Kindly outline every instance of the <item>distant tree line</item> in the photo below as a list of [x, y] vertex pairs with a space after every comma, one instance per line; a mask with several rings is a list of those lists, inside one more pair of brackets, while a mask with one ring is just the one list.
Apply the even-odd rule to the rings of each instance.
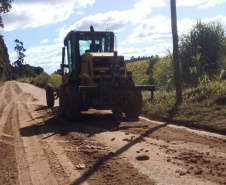
[[14, 61], [12, 66], [11, 64], [11, 69], [9, 77], [10, 78], [15, 80], [15, 79], [19, 78], [36, 77], [34, 76], [39, 75], [44, 72], [43, 68], [39, 67], [30, 66], [29, 64], [23, 64], [24, 62], [24, 58], [27, 56], [23, 53], [27, 51], [26, 50], [23, 45], [23, 42], [16, 39], [15, 42], [16, 45], [15, 48], [14, 48], [17, 53], [17, 58], [18, 58], [15, 62]]
[[[24, 62], [24, 56], [25, 58], [24, 52], [27, 50], [23, 47], [23, 43], [17, 39], [15, 41], [16, 45], [15, 50], [17, 52], [18, 56], [18, 60], [16, 60], [11, 66], [9, 58], [8, 50], [6, 46], [2, 35], [0, 35], [0, 81], [15, 79], [23, 77], [33, 77], [40, 74], [44, 72], [43, 68], [39, 67], [30, 66], [29, 64], [23, 64]], [[4, 14], [9, 12], [11, 8], [11, 4], [14, 0], [0, 0], [0, 16], [2, 13]], [[4, 28], [4, 24], [3, 23], [1, 15], [0, 17], [0, 27]]]
[[154, 57], [153, 55], [151, 56], [144, 56], [142, 57], [138, 56], [137, 58], [133, 56], [129, 59], [124, 61], [126, 62], [124, 63], [129, 63], [138, 61], [147, 60]]
[[[3, 36], [0, 35], [0, 79], [1, 81], [10, 80], [15, 80], [18, 78], [22, 78], [33, 77], [40, 74], [44, 72], [44, 70], [43, 68], [38, 66], [38, 67], [31, 66], [28, 64], [23, 64], [24, 62], [24, 57], [26, 57], [24, 53], [26, 51], [24, 47], [21, 47], [21, 45], [24, 45], [20, 41], [16, 39], [15, 42], [20, 45], [16, 45], [15, 50], [18, 51], [18, 60], [17, 60], [11, 64], [10, 63], [9, 57], [8, 50], [6, 46], [4, 41]], [[20, 46], [20, 50], [19, 51], [18, 48], [18, 46]]]

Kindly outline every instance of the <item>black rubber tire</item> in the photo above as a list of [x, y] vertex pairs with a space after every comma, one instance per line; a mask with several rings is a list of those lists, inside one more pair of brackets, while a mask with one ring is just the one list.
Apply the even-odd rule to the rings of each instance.
[[122, 117], [123, 115], [123, 111], [124, 113], [123, 109], [119, 108], [115, 109], [112, 109], [112, 111], [113, 115], [114, 115], [118, 117]]
[[65, 93], [67, 86], [66, 84], [61, 84], [59, 90], [59, 115], [64, 117], [65, 115]]
[[128, 98], [126, 102], [126, 106], [124, 112], [126, 117], [129, 118], [136, 119], [140, 116], [142, 109], [142, 95], [140, 91], [136, 92], [135, 92], [133, 97], [132, 98]]
[[54, 89], [52, 85], [53, 84], [47, 84], [46, 87], [46, 96], [47, 106], [49, 107], [53, 107], [54, 105]]
[[81, 96], [78, 90], [77, 90], [75, 85], [71, 84], [69, 84], [66, 89], [65, 92], [65, 114], [67, 119], [70, 120], [75, 120], [79, 118], [81, 110]]

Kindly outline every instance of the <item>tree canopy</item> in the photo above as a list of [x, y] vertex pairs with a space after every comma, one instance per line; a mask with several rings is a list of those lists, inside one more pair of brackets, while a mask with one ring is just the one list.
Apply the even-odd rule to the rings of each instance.
[[19, 66], [24, 62], [24, 58], [26, 57], [24, 53], [26, 50], [23, 45], [23, 42], [22, 42], [17, 39], [15, 41], [16, 45], [14, 49], [17, 53], [18, 59], [18, 60], [14, 62], [14, 65]]
[[0, 34], [0, 80], [5, 80], [7, 77], [10, 70], [10, 62], [8, 52], [8, 50], [5, 44], [3, 37]]
[[[12, 7], [11, 4], [13, 1], [14, 0], [0, 0], [0, 14], [4, 13], [8, 13]], [[0, 18], [0, 27], [2, 27], [3, 29], [4, 26], [1, 15]]]
[[222, 58], [226, 52], [226, 39], [224, 29], [221, 23], [213, 22], [209, 23], [205, 23], [198, 21], [197, 23], [191, 30], [187, 35], [183, 35], [180, 39], [179, 56], [181, 64], [182, 73], [182, 77], [185, 83], [190, 84], [196, 84], [197, 86], [200, 77], [207, 76], [211, 79], [220, 72], [222, 64]]

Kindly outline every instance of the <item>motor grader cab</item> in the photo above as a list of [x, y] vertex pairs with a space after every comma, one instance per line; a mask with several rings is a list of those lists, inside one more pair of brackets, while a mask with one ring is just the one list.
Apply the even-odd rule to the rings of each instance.
[[75, 119], [79, 117], [81, 111], [86, 111], [90, 108], [94, 108], [100, 110], [112, 110], [113, 114], [121, 115], [125, 114], [126, 117], [133, 118], [138, 118], [142, 109], [142, 97], [141, 90], [148, 90], [152, 92], [152, 99], [155, 86], [151, 85], [135, 85], [132, 79], [132, 72], [126, 70], [124, 59], [124, 56], [118, 55], [117, 51], [114, 51], [114, 33], [109, 31], [94, 31], [93, 26], [91, 26], [89, 31], [70, 31], [64, 40], [64, 46], [62, 50], [62, 62], [61, 67], [62, 83], [59, 89], [54, 90], [54, 87], [50, 84], [46, 86], [47, 105], [51, 108], [54, 104], [54, 99], [59, 98], [60, 113], [70, 119]]

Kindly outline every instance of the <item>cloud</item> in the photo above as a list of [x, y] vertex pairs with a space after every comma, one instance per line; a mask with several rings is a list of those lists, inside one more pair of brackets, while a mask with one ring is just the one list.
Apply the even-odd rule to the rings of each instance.
[[[39, 66], [43, 68], [46, 72], [50, 74], [60, 68], [62, 52], [62, 44], [58, 43], [55, 44], [46, 46], [38, 46], [29, 48], [25, 53], [26, 57], [25, 58], [26, 65], [27, 64], [34, 66]], [[120, 47], [118, 48], [119, 54], [120, 54], [124, 55], [125, 59], [130, 59], [132, 55], [133, 56], [135, 57], [142, 56], [149, 56], [154, 55], [165, 56], [167, 52], [167, 50], [172, 48], [172, 44], [156, 44], [156, 45], [149, 47], [140, 48], [132, 47], [124, 48], [126, 47]], [[11, 64], [12, 63], [17, 60], [17, 56], [16, 52], [12, 52], [14, 53], [10, 53], [9, 52]]]
[[106, 30], [107, 26], [109, 30], [113, 30], [116, 33], [121, 31], [125, 29], [128, 25], [133, 25], [137, 24], [143, 20], [147, 16], [152, 12], [152, 8], [158, 7], [162, 7], [166, 6], [164, 0], [140, 0], [134, 4], [133, 8], [129, 10], [125, 10], [121, 11], [117, 10], [109, 11], [105, 13], [100, 13], [93, 15], [89, 15], [76, 22], [75, 24], [68, 26], [68, 27], [64, 25], [60, 30], [59, 33], [59, 37], [54, 41], [62, 41], [63, 39], [70, 30], [87, 30], [89, 29], [89, 25], [93, 25], [95, 30]]
[[[32, 47], [26, 50], [26, 51], [24, 54], [26, 55], [25, 60], [26, 64], [28, 64], [32, 66], [39, 66], [43, 68], [44, 68], [45, 71], [50, 74], [60, 68], [60, 64], [62, 59], [62, 45], [61, 43], [57, 43], [55, 44], [44, 46], [40, 46]], [[11, 53], [9, 53], [11, 63], [12, 63], [17, 60], [17, 56], [15, 52]]]
[[155, 40], [160, 40], [166, 37], [170, 37], [170, 20], [167, 20], [166, 16], [158, 15], [152, 18], [146, 19], [145, 19], [134, 29], [132, 34], [128, 36], [126, 40], [119, 44], [125, 45], [127, 44], [138, 43], [147, 42], [151, 42]]
[[76, 10], [80, 12], [81, 10], [85, 8], [89, 5], [93, 5], [95, 2], [95, 0], [57, 0], [59, 1], [51, 0], [28, 0], [30, 1], [24, 0], [19, 0], [12, 4], [12, 7], [11, 12], [5, 15], [2, 15], [5, 26], [5, 31], [12, 31], [18, 29], [23, 29], [33, 27], [38, 27], [63, 21], [68, 19], [71, 14]]
[[48, 43], [50, 41], [47, 39], [45, 39], [40, 42], [42, 43]]
[[223, 24], [226, 28], [226, 16], [222, 15], [219, 15], [214, 17], [209, 18], [211, 17], [207, 17], [201, 20], [206, 23], [213, 22], [217, 22], [222, 23], [222, 26]]
[[136, 57], [141, 56], [139, 57], [148, 56], [153, 56], [157, 55], [163, 57], [161, 56], [165, 56], [169, 53], [166, 51], [171, 50], [172, 50], [172, 44], [155, 44], [157, 45], [146, 47], [141, 48], [135, 47], [120, 47], [118, 48], [119, 54], [124, 55], [125, 60], [126, 59], [130, 59], [132, 55], [133, 56]]
[[[145, 19], [133, 30], [132, 34], [127, 37], [127, 39], [121, 42], [120, 45], [124, 45], [142, 43], [146, 42], [150, 43], [157, 42], [168, 42], [166, 41], [172, 38], [171, 25], [171, 20], [166, 18], [167, 17], [160, 15], [158, 15], [152, 18], [146, 19]], [[197, 20], [190, 19], [188, 18], [183, 18], [185, 19], [178, 20], [177, 24], [178, 30], [178, 34], [180, 37], [180, 35], [188, 33], [196, 23]], [[219, 22], [226, 26], [226, 16], [220, 15], [217, 16], [209, 18], [207, 17], [203, 19], [201, 20], [206, 23], [213, 22]]]
[[225, 3], [226, 3], [226, 0], [178, 0], [177, 5], [178, 7], [183, 6], [198, 6], [198, 8], [208, 8], [213, 7], [217, 5], [219, 5]]
[[[127, 45], [130, 44], [139, 43], [150, 42], [148, 43], [157, 42], [168, 42], [166, 41], [172, 38], [171, 25], [171, 20], [162, 15], [157, 15], [157, 16], [147, 19], [144, 20], [134, 29], [132, 34], [127, 37], [128, 38], [119, 44], [123, 45]], [[178, 33], [179, 35], [188, 31], [188, 30], [194, 22], [194, 21], [187, 18], [179, 21], [178, 22]]]

